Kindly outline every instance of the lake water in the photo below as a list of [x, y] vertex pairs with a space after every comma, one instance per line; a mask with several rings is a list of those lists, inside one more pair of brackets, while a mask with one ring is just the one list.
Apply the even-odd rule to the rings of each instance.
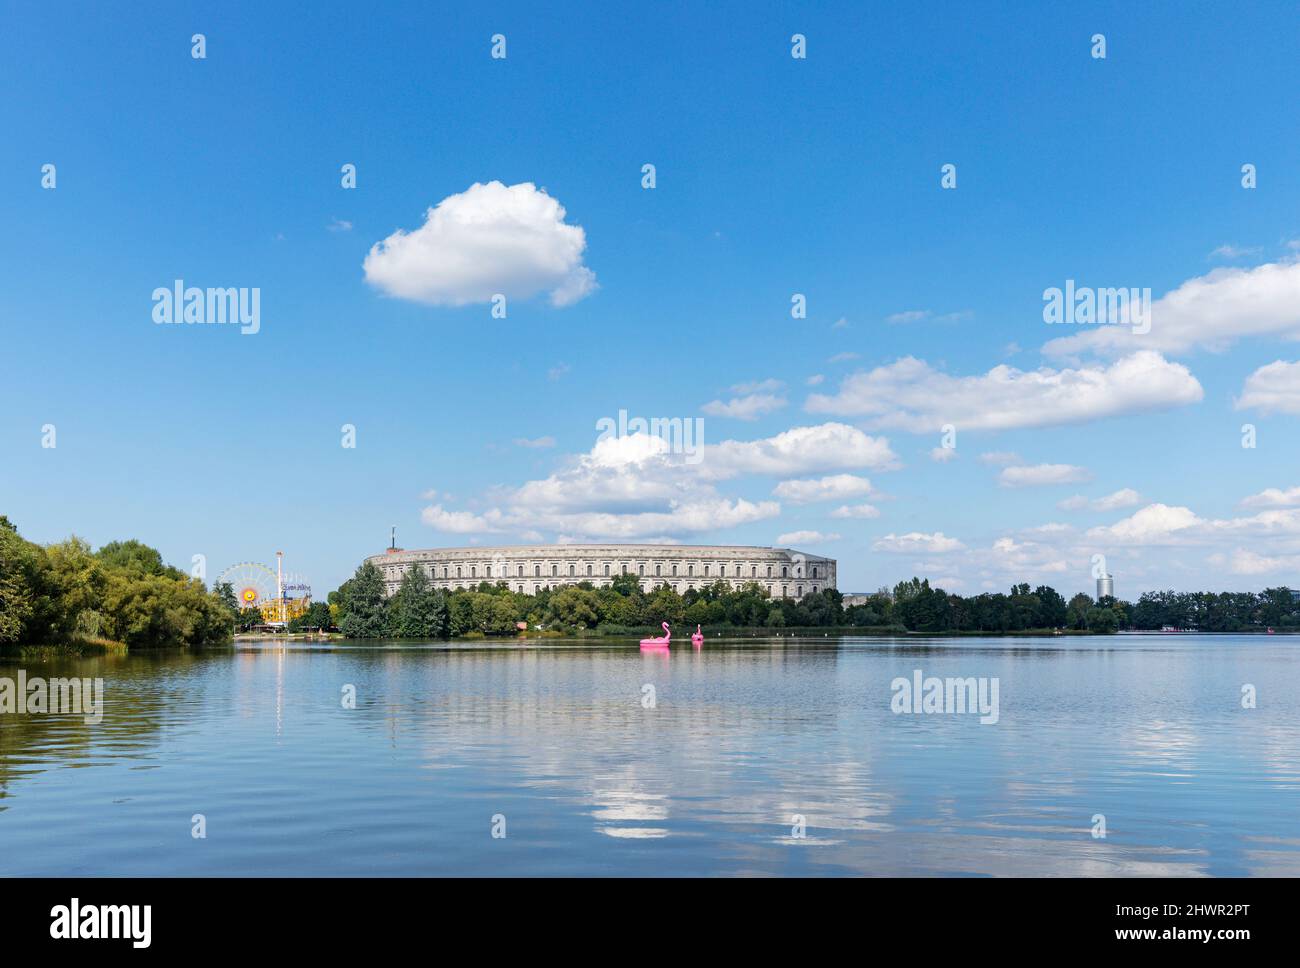
[[[1300, 637], [1172, 635], [1026, 639], [717, 639], [656, 654], [609, 640], [516, 645], [243, 643], [216, 654], [28, 660], [0, 657], [0, 676], [99, 676], [105, 680], [105, 710], [98, 726], [70, 714], [0, 714], [0, 875], [1299, 875], [1300, 871]], [[998, 722], [982, 724], [977, 713], [894, 714], [891, 681], [922, 675], [997, 678]], [[1257, 689], [1257, 708], [1242, 708], [1246, 683]], [[203, 814], [207, 837], [193, 838], [194, 815]], [[356, 687], [355, 709], [341, 702], [348, 685]]]

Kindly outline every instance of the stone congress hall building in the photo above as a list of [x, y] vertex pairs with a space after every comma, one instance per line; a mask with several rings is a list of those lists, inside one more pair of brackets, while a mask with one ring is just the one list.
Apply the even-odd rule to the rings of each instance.
[[734, 585], [757, 581], [772, 597], [797, 599], [836, 585], [836, 560], [787, 549], [747, 546], [640, 545], [630, 544], [566, 544], [556, 545], [442, 548], [419, 550], [390, 549], [385, 553], [367, 558], [383, 573], [387, 595], [395, 592], [405, 571], [418, 561], [436, 588], [447, 590], [473, 588], [483, 581], [507, 583], [514, 592], [533, 594], [546, 587], [588, 582], [597, 587], [607, 587], [618, 574], [637, 575], [642, 589], [648, 592], [665, 583], [681, 594], [722, 580]]

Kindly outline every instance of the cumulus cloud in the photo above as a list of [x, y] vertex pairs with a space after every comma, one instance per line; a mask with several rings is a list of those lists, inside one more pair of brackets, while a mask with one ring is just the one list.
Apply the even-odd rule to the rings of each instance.
[[512, 299], [524, 299], [546, 290], [553, 305], [564, 306], [577, 302], [596, 288], [595, 274], [582, 263], [586, 240], [582, 227], [565, 223], [566, 212], [559, 202], [529, 182], [508, 186], [496, 180], [486, 184], [476, 183], [463, 192], [449, 196], [427, 211], [425, 223], [411, 232], [400, 229], [370, 248], [363, 265], [366, 281], [390, 296], [428, 304], [457, 306], [488, 302], [498, 293]]
[[929, 453], [930, 459], [935, 462], [942, 463], [946, 463], [956, 459], [957, 455], [956, 448], [934, 447]]
[[1268, 488], [1257, 494], [1249, 496], [1240, 502], [1243, 507], [1293, 507], [1300, 506], [1300, 487], [1293, 487], [1285, 490], [1277, 488]]
[[999, 484], [1004, 487], [1015, 488], [1031, 486], [1058, 485], [1065, 483], [1085, 482], [1091, 479], [1091, 474], [1087, 469], [1076, 465], [1060, 464], [1040, 464], [1023, 466], [1010, 466], [1003, 469], [999, 475]]
[[1141, 496], [1135, 489], [1125, 488], [1100, 498], [1090, 499], [1082, 495], [1075, 495], [1059, 502], [1057, 506], [1062, 509], [1071, 511], [1086, 510], [1102, 512], [1116, 510], [1134, 506], [1141, 502]]
[[753, 421], [764, 415], [785, 407], [788, 401], [785, 397], [767, 393], [753, 393], [733, 398], [727, 401], [715, 400], [705, 404], [701, 408], [703, 412], [711, 416], [724, 417], [748, 421]]
[[1168, 361], [1156, 352], [1140, 351], [1106, 366], [1024, 371], [1002, 364], [982, 375], [957, 377], [934, 369], [924, 361], [911, 357], [845, 378], [836, 395], [811, 394], [805, 406], [809, 412], [868, 418], [870, 426], [931, 433], [949, 422], [967, 430], [998, 430], [1062, 425], [1200, 402], [1204, 389], [1185, 366]]
[[814, 479], [789, 480], [780, 482], [774, 490], [773, 495], [796, 504], [804, 504], [832, 500], [842, 500], [871, 494], [873, 489], [869, 479], [845, 473]]
[[1090, 529], [1086, 534], [1090, 542], [1126, 546], [1149, 546], [1172, 545], [1184, 546], [1225, 544], [1249, 539], [1260, 549], [1267, 543], [1274, 553], [1300, 552], [1300, 509], [1270, 509], [1249, 516], [1225, 519], [1209, 519], [1200, 517], [1189, 508], [1156, 503], [1147, 506], [1114, 524]]
[[513, 442], [517, 446], [525, 448], [534, 449], [550, 448], [556, 446], [556, 439], [552, 436], [546, 435], [534, 439], [522, 438], [515, 438]]
[[1043, 351], [1050, 355], [1074, 357], [1085, 351], [1120, 356], [1144, 348], [1172, 354], [1197, 349], [1219, 352], [1242, 338], [1257, 336], [1300, 338], [1300, 261], [1281, 261], [1250, 268], [1222, 267], [1185, 282], [1152, 303], [1149, 333], [1137, 334], [1127, 327], [1112, 325], [1085, 327], [1079, 332], [1049, 341]]
[[1008, 451], [992, 451], [981, 453], [979, 458], [981, 462], [988, 464], [1001, 465], [1017, 464], [1022, 463], [1022, 458], [1017, 453]]
[[1199, 526], [1203, 523], [1189, 508], [1155, 503], [1143, 508], [1131, 516], [1111, 525], [1097, 527], [1089, 530], [1088, 536], [1093, 539], [1124, 544], [1143, 544], [1166, 543], [1180, 533]]
[[1241, 395], [1235, 402], [1236, 409], [1255, 409], [1267, 414], [1272, 413], [1300, 414], [1300, 362], [1289, 363], [1279, 360], [1255, 370], [1246, 380]]
[[870, 436], [856, 428], [842, 423], [830, 422], [818, 425], [792, 428], [772, 437], [753, 441], [729, 441], [705, 447], [701, 466], [705, 475], [719, 479], [745, 474], [783, 476], [839, 470], [865, 469], [886, 470], [901, 466], [886, 438]]
[[781, 503], [731, 498], [717, 492], [717, 482], [748, 475], [782, 476], [866, 467], [891, 467], [896, 461], [886, 442], [840, 423], [792, 429], [776, 436], [750, 441], [729, 440], [691, 453], [675, 452], [669, 441], [646, 432], [600, 438], [589, 452], [569, 457], [554, 474], [516, 486], [494, 488], [485, 495], [478, 509], [452, 509], [443, 501], [424, 508], [421, 519], [431, 527], [453, 534], [501, 534], [550, 533], [578, 540], [660, 540], [728, 529], [779, 515]]
[[959, 540], [946, 536], [941, 531], [930, 534], [918, 532], [911, 532], [902, 535], [890, 534], [875, 541], [872, 545], [872, 549], [880, 552], [939, 554], [954, 552], [964, 549], [965, 545]]
[[841, 536], [837, 533], [824, 533], [814, 530], [801, 530], [782, 534], [777, 537], [777, 545], [784, 546], [803, 544], [811, 544], [839, 540]]

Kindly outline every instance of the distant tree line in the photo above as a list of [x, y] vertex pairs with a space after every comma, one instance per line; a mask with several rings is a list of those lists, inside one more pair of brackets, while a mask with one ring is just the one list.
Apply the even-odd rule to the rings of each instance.
[[227, 603], [219, 593], [208, 591], [202, 582], [163, 562], [159, 552], [135, 540], [110, 542], [96, 551], [77, 536], [45, 547], [25, 540], [6, 517], [0, 515], [0, 644], [62, 644], [79, 641], [107, 640], [135, 647], [208, 646], [231, 640], [234, 593]]
[[447, 591], [434, 588], [425, 570], [418, 564], [407, 570], [393, 596], [386, 598], [382, 573], [368, 561], [329, 598], [329, 608], [345, 636], [361, 638], [399, 637], [440, 638], [473, 634], [514, 635], [522, 622], [528, 629], [630, 631], [668, 622], [676, 628], [857, 628], [877, 631], [1005, 633], [1038, 630], [1067, 630], [1104, 634], [1126, 629], [1158, 629], [1168, 625], [1212, 631], [1240, 631], [1300, 627], [1300, 605], [1285, 588], [1258, 593], [1147, 593], [1135, 605], [1108, 597], [1099, 602], [1080, 592], [1068, 601], [1050, 586], [1015, 585], [1009, 592], [962, 597], [931, 586], [928, 580], [915, 578], [869, 596], [865, 602], [844, 607], [842, 593], [828, 588], [798, 600], [773, 598], [757, 582], [733, 586], [723, 581], [679, 594], [665, 583], [646, 593], [635, 575], [617, 575], [607, 587], [598, 588], [587, 582], [542, 590], [534, 594], [514, 592], [504, 583], [481, 582], [476, 588]]

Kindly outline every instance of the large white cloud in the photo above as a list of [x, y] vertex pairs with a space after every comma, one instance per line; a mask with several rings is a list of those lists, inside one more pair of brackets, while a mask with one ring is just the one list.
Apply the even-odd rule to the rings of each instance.
[[1024, 371], [1002, 364], [981, 375], [960, 377], [947, 374], [912, 356], [845, 379], [835, 395], [812, 394], [805, 405], [809, 411], [867, 418], [873, 427], [898, 428], [919, 433], [939, 431], [947, 422], [966, 430], [1001, 430], [1062, 425], [1189, 404], [1202, 400], [1204, 390], [1184, 365], [1168, 361], [1158, 353], [1143, 350], [1105, 366]]
[[746, 474], [781, 476], [837, 470], [866, 469], [885, 470], [901, 466], [886, 438], [869, 436], [859, 429], [842, 423], [829, 422], [818, 425], [792, 428], [769, 438], [752, 441], [729, 441], [705, 447], [701, 465], [706, 475], [718, 479]]
[[596, 288], [595, 274], [582, 263], [586, 237], [582, 227], [565, 223], [565, 210], [559, 202], [529, 182], [508, 186], [496, 180], [486, 184], [476, 183], [463, 192], [449, 196], [427, 211], [425, 223], [413, 231], [398, 230], [372, 247], [362, 265], [367, 281], [389, 295], [428, 304], [456, 306], [488, 302], [498, 293], [512, 299], [523, 299], [548, 290], [552, 304], [562, 306], [578, 301]]
[[[687, 453], [674, 448], [665, 438], [643, 432], [600, 438], [589, 452], [567, 458], [559, 469], [547, 477], [490, 491], [476, 510], [456, 510], [439, 503], [424, 508], [421, 519], [433, 528], [453, 534], [516, 534], [550, 532], [576, 539], [656, 539], [722, 530], [778, 516], [780, 502], [728, 498], [718, 492], [716, 483], [746, 475], [782, 475], [849, 468], [892, 466], [896, 461], [886, 441], [840, 423], [792, 429], [776, 436], [752, 441], [726, 441]], [[870, 490], [868, 481], [845, 474], [840, 477], [860, 482]], [[840, 492], [863, 491], [840, 482]]]
[[1279, 360], [1259, 368], [1247, 377], [1241, 395], [1235, 402], [1236, 409], [1255, 409], [1265, 413], [1275, 413], [1300, 414], [1300, 362], [1289, 363]]
[[1120, 545], [1208, 545], [1247, 538], [1289, 549], [1300, 549], [1300, 509], [1268, 510], [1246, 517], [1223, 519], [1201, 518], [1188, 507], [1154, 503], [1113, 524], [1089, 529], [1086, 537], [1093, 542]]
[[[1076, 356], [1085, 351], [1113, 355], [1125, 355], [1142, 348], [1175, 354], [1198, 348], [1220, 352], [1239, 339], [1254, 336], [1300, 338], [1300, 261], [1283, 261], [1250, 268], [1218, 268], [1205, 275], [1188, 280], [1152, 303], [1149, 333], [1137, 334], [1127, 327], [1112, 325], [1079, 327], [1080, 331], [1048, 341], [1043, 351], [1049, 355]], [[1061, 327], [1044, 327], [1050, 331]]]

